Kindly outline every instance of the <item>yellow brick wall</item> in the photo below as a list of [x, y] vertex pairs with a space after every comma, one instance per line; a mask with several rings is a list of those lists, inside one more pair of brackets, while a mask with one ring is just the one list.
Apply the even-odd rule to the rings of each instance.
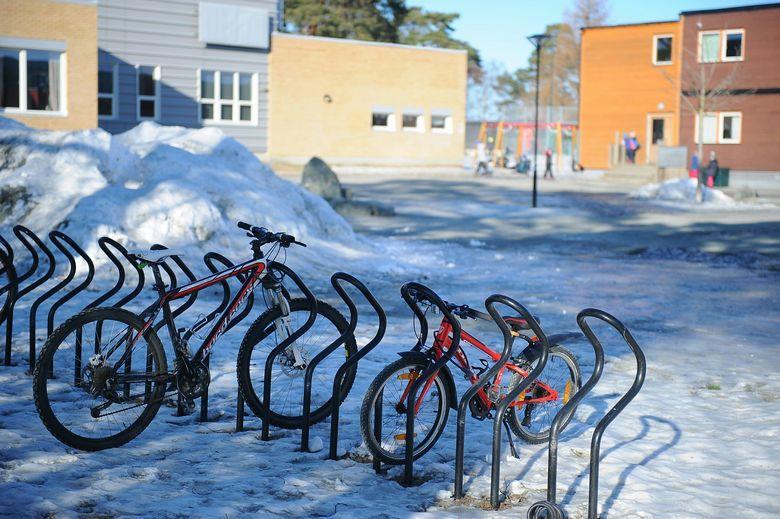
[[[586, 29], [582, 33], [580, 91], [581, 163], [587, 168], [603, 169], [608, 167], [609, 147], [615, 140], [615, 135], [635, 131], [641, 147], [636, 160], [639, 165], [646, 162], [648, 148], [647, 121], [649, 115], [669, 115], [671, 146], [678, 144], [679, 106], [679, 75], [681, 59], [681, 32], [679, 22], [660, 22], [656, 23]], [[653, 65], [653, 35], [673, 34], [673, 63], [669, 65]]]
[[97, 81], [98, 59], [97, 28], [97, 6], [81, 3], [71, 3], [63, 1], [33, 0], [0, 0], [0, 37], [64, 41], [66, 45], [67, 116], [36, 115], [15, 115], [4, 113], [0, 115], [18, 120], [30, 126], [45, 129], [66, 130], [92, 128], [97, 127]]
[[[405, 165], [410, 164], [450, 165], [461, 163], [464, 151], [467, 69], [467, 55], [463, 52], [434, 50], [402, 46], [274, 34], [270, 57], [269, 106], [269, 156], [274, 161], [302, 162], [315, 155], [336, 163]], [[371, 109], [377, 106], [393, 107], [396, 115], [395, 131], [376, 131], [371, 126]], [[401, 127], [401, 115], [405, 108], [423, 108], [425, 127], [423, 132], [404, 131]], [[431, 110], [448, 110], [453, 118], [453, 133], [433, 133], [430, 128]], [[332, 100], [325, 102], [326, 94]]]

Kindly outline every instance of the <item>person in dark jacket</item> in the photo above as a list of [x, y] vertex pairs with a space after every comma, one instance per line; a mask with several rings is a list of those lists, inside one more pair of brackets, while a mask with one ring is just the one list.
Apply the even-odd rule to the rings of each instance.
[[705, 170], [706, 178], [706, 184], [709, 188], [714, 186], [714, 178], [718, 171], [719, 167], [715, 152], [711, 150], [710, 155], [710, 160]]
[[554, 179], [552, 169], [552, 158], [553, 154], [551, 149], [549, 147], [545, 153], [545, 169], [544, 178], [548, 178], [548, 174], [550, 179]]

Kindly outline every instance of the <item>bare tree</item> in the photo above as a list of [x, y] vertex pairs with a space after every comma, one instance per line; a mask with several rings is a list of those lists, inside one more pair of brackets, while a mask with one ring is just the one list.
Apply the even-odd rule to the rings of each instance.
[[564, 20], [574, 31], [576, 40], [579, 45], [580, 38], [580, 29], [584, 27], [589, 27], [602, 25], [608, 21], [610, 10], [609, 3], [605, 0], [574, 0], [572, 6], [564, 12]]

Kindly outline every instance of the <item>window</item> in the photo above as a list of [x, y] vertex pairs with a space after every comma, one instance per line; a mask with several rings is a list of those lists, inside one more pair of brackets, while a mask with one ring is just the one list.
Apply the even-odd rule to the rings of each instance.
[[158, 120], [160, 112], [160, 67], [144, 66], [137, 66], [137, 118], [140, 120]]
[[667, 65], [672, 63], [672, 42], [673, 38], [672, 35], [657, 35], [653, 37], [653, 64], [658, 65]]
[[[737, 144], [741, 143], [741, 112], [721, 112], [719, 113], [708, 113], [704, 115], [703, 126], [704, 144]], [[695, 134], [694, 142], [699, 143], [699, 123], [698, 114], [695, 118]]]
[[395, 117], [393, 111], [385, 109], [375, 109], [372, 113], [372, 127], [374, 130], [395, 131]]
[[699, 31], [699, 63], [708, 63], [736, 61], [742, 61], [744, 58], [744, 43], [745, 33], [744, 29], [730, 29], [721, 31]]
[[452, 118], [450, 114], [445, 112], [440, 112], [434, 111], [431, 115], [431, 129], [432, 133], [452, 133]]
[[743, 48], [744, 30], [739, 29], [737, 30], [729, 30], [723, 31], [721, 57], [722, 61], [741, 61], [743, 58]]
[[256, 124], [255, 119], [256, 93], [257, 89], [255, 75], [251, 73], [244, 73], [201, 70], [200, 75], [200, 88], [199, 92], [200, 114], [201, 121], [225, 124]]
[[665, 120], [662, 118], [652, 118], [652, 144], [664, 144], [665, 124]]
[[719, 115], [719, 142], [722, 144], [739, 144], [741, 141], [741, 112], [722, 112], [717, 115]]
[[110, 119], [116, 117], [117, 95], [117, 69], [116, 65], [103, 65], [99, 68], [98, 75], [98, 116], [102, 119]]
[[413, 131], [424, 132], [424, 116], [420, 113], [404, 113], [402, 117], [402, 126], [403, 130], [408, 131]]
[[0, 48], [0, 111], [17, 112], [47, 112], [64, 113], [64, 94], [65, 82], [64, 71], [65, 57], [62, 51], [48, 50]]

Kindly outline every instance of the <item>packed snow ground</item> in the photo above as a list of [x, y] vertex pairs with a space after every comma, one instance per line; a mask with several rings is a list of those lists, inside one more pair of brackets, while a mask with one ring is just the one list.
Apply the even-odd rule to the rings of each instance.
[[643, 186], [629, 194], [630, 198], [670, 203], [677, 207], [701, 208], [712, 209], [737, 208], [743, 209], [748, 208], [760, 209], [774, 206], [765, 203], [759, 204], [748, 204], [739, 202], [720, 190], [702, 186], [701, 191], [701, 201], [697, 200], [696, 194], [697, 186], [697, 180], [693, 178], [678, 178], [659, 183], [651, 183]]
[[[40, 178], [48, 169], [29, 170], [24, 183], [52, 200], [28, 210], [25, 223], [42, 232], [45, 222], [69, 221], [65, 230], [84, 240], [110, 231], [134, 246], [154, 241], [191, 246], [192, 253], [216, 249], [235, 259], [244, 258], [246, 240], [230, 221], [242, 218], [300, 234], [312, 247], [290, 251], [290, 265], [301, 268], [314, 291], [346, 311], [328, 286], [329, 273], [343, 268], [365, 281], [388, 311], [389, 327], [384, 342], [361, 363], [361, 373], [342, 409], [340, 450], [350, 456], [340, 461], [326, 461], [329, 423], [316, 425], [312, 434], [326, 445], [316, 453], [299, 453], [299, 431], [273, 430], [273, 441], [259, 440], [259, 420], [247, 417], [247, 431], [234, 434], [236, 384], [235, 355], [249, 318], [224, 337], [213, 352], [209, 423], [197, 422], [197, 414], [176, 418], [171, 407], [163, 407], [152, 425], [134, 441], [119, 449], [94, 453], [73, 452], [52, 438], [35, 413], [26, 368], [26, 341], [22, 319], [18, 318], [12, 368], [0, 367], [0, 514], [8, 516], [87, 516], [236, 517], [245, 515], [299, 517], [523, 517], [529, 504], [543, 497], [546, 483], [546, 446], [519, 444], [521, 459], [512, 459], [505, 442], [501, 487], [508, 503], [497, 513], [488, 510], [491, 424], [467, 419], [465, 501], [453, 503], [454, 413], [438, 445], [414, 466], [422, 485], [405, 489], [398, 484], [399, 468], [382, 477], [374, 474], [361, 445], [358, 414], [363, 393], [376, 373], [414, 343], [411, 313], [398, 296], [401, 283], [411, 280], [423, 282], [449, 300], [477, 306], [491, 293], [503, 292], [517, 299], [538, 315], [548, 333], [576, 329], [575, 313], [591, 305], [622, 317], [646, 352], [649, 371], [644, 389], [604, 435], [599, 504], [606, 517], [768, 517], [780, 514], [780, 474], [776, 469], [776, 453], [780, 443], [780, 322], [777, 272], [664, 258], [618, 258], [581, 250], [569, 255], [507, 243], [487, 247], [479, 239], [469, 243], [352, 237], [350, 228], [325, 205], [269, 172], [265, 178], [258, 162], [239, 170], [249, 158], [238, 149], [222, 155], [233, 144], [202, 129], [196, 132], [146, 127], [113, 139], [93, 131], [84, 134], [109, 141], [95, 148], [112, 150], [123, 139], [125, 160], [142, 163], [127, 170], [81, 156], [59, 158], [65, 166], [84, 159], [71, 173], [90, 180], [60, 188], [68, 177], [55, 173], [49, 187]], [[601, 383], [579, 408], [560, 446], [559, 494], [572, 518], [586, 517], [587, 459], [591, 428], [629, 385], [634, 375], [633, 358], [616, 333], [595, 326], [604, 336], [609, 359]], [[45, 162], [45, 146], [57, 157], [73, 135], [33, 132], [26, 167], [33, 168], [36, 154]], [[185, 199], [205, 209], [196, 216], [184, 211], [162, 221], [163, 206], [143, 206], [142, 192], [153, 194], [160, 204], [181, 205], [180, 194], [194, 184], [202, 187]], [[104, 219], [96, 209], [120, 196], [118, 206], [146, 209], [156, 228], [128, 224], [137, 211], [112, 209]], [[251, 200], [259, 189], [268, 189], [269, 196], [235, 212], [212, 202], [219, 195], [237, 204], [234, 188]], [[593, 368], [588, 344], [571, 342], [586, 375]], [[208, 292], [190, 312], [193, 317], [217, 304], [219, 294]], [[85, 293], [62, 309], [61, 317], [78, 310], [97, 293]], [[358, 326], [358, 345], [374, 335], [370, 317]], [[313, 208], [311, 218], [279, 207], [290, 196], [289, 208]], [[495, 330], [482, 324], [476, 330], [499, 344]], [[235, 176], [236, 184], [213, 185], [222, 175]], [[214, 231], [196, 246], [200, 226]], [[16, 316], [26, 315], [31, 298], [21, 301]], [[0, 186], [21, 173], [0, 172]], [[201, 160], [220, 170], [211, 178]], [[194, 146], [200, 136], [210, 141], [202, 149]], [[220, 214], [207, 216], [211, 204]], [[95, 228], [109, 222], [110, 230]]]

